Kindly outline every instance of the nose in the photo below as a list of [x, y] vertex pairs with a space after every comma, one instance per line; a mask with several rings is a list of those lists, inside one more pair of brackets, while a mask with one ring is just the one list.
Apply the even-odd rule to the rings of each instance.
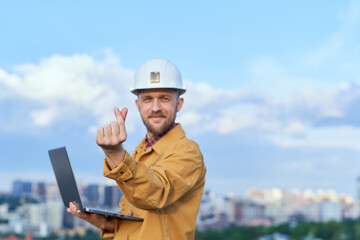
[[152, 110], [153, 112], [157, 112], [161, 110], [161, 104], [159, 100], [155, 98], [152, 105]]

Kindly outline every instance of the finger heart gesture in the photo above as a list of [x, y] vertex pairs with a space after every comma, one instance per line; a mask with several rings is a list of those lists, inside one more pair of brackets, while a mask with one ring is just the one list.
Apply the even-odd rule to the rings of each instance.
[[104, 126], [105, 127], [97, 129], [97, 134], [96, 141], [99, 146], [104, 149], [118, 150], [122, 147], [122, 143], [125, 141], [127, 137], [125, 125], [125, 120], [128, 112], [127, 108], [123, 108], [121, 111], [116, 107], [114, 110], [116, 121]]

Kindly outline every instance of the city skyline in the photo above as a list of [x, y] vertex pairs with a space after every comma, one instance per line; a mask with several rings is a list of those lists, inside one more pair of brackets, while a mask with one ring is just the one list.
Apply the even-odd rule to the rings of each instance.
[[222, 194], [233, 192], [240, 196], [249, 188], [312, 189], [332, 189], [356, 196], [356, 182], [360, 172], [360, 104], [360, 50], [359, 45], [360, 1], [312, 1], [292, 2], [262, 0], [257, 2], [230, 1], [225, 3], [183, 1], [179, 3], [157, 1], [137, 3], [110, 1], [105, 3], [81, 1], [74, 3], [70, 1], [5, 2], [0, 9], [0, 35], [2, 39], [0, 46], [0, 192], [8, 190], [15, 179], [32, 180], [55, 180], [48, 156], [48, 149], [66, 146], [78, 181], [107, 182], [102, 175], [103, 153], [95, 142], [96, 129], [114, 120], [113, 107], [128, 107], [129, 112], [126, 124], [128, 137], [124, 147], [131, 153], [146, 133], [134, 103], [135, 97], [129, 91], [135, 71], [146, 60], [156, 57], [169, 59], [180, 69], [187, 89], [183, 108], [178, 114], [177, 121], [182, 124], [188, 137], [199, 143], [207, 168], [206, 189]]
[[[333, 220], [339, 223], [357, 219], [359, 215], [359, 203], [350, 196], [338, 194], [334, 191], [319, 191], [315, 193], [309, 191], [301, 192], [297, 190], [288, 191], [277, 189], [249, 189], [245, 196], [238, 196], [231, 194], [220, 196], [213, 192], [205, 191], [203, 195], [197, 219], [197, 231], [216, 230], [222, 231], [230, 226], [254, 227], [259, 226], [267, 227], [288, 224], [293, 227], [301, 223], [309, 222], [326, 223]], [[89, 229], [96, 230], [93, 226], [72, 216], [66, 212], [56, 184], [49, 184], [21, 181], [14, 181], [12, 192], [7, 195], [1, 195], [0, 208], [1, 219], [0, 228], [2, 233], [14, 233], [21, 234], [30, 232], [35, 236], [45, 237], [54, 233], [62, 235], [76, 232], [83, 234]], [[117, 185], [78, 184], [84, 204], [99, 207], [104, 207], [111, 210], [119, 210], [118, 203], [121, 195]]]
[[[267, 192], [267, 196], [275, 199], [276, 198], [282, 197], [282, 193], [286, 192], [298, 195], [302, 195], [304, 198], [311, 199], [318, 201], [321, 199], [337, 200], [340, 196], [346, 198], [351, 198], [348, 203], [354, 203], [359, 201], [358, 197], [360, 193], [360, 188], [357, 189], [357, 196], [353, 196], [349, 194], [342, 192], [337, 192], [333, 189], [312, 189], [308, 188], [301, 190], [296, 188], [288, 189], [282, 189], [275, 187], [262, 189], [260, 188], [251, 188], [247, 189], [244, 193], [239, 195], [234, 192], [218, 193], [210, 189], [204, 189], [204, 194], [209, 194], [213, 196], [230, 197], [245, 197], [253, 195], [257, 192]], [[17, 179], [12, 182], [9, 190], [0, 193], [6, 196], [19, 196], [23, 194], [18, 194], [19, 191], [26, 195], [37, 194], [37, 189], [39, 185], [46, 188], [50, 186], [58, 191], [56, 194], [52, 191], [50, 191], [60, 199], [60, 193], [56, 181], [51, 181], [41, 180], [37, 181]], [[77, 186], [81, 195], [84, 195], [86, 191], [85, 189], [90, 186], [94, 186], [102, 188], [111, 187], [118, 187], [113, 181], [101, 182], [77, 181]], [[356, 184], [360, 184], [360, 177]], [[19, 183], [22, 190], [19, 190]]]

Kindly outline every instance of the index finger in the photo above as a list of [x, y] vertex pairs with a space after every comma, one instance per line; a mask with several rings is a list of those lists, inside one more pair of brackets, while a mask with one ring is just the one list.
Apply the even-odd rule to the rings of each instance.
[[127, 114], [128, 111], [127, 108], [123, 108], [120, 112], [120, 110], [117, 106], [116, 108], [115, 106], [114, 111], [116, 117], [116, 121], [119, 123], [123, 123], [125, 121]]

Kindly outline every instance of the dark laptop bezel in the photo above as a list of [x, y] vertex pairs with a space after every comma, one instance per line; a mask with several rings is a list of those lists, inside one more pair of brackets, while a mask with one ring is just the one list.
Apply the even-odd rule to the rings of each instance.
[[67, 152], [66, 147], [59, 147], [61, 148], [52, 149], [48, 151], [51, 162], [55, 175], [60, 192], [63, 202], [65, 207], [68, 207], [69, 202], [75, 201], [78, 205], [80, 210], [84, 212], [95, 213], [107, 216], [131, 220], [143, 221], [143, 219], [136, 217], [123, 214], [113, 211], [106, 210], [97, 208], [89, 207], [83, 205], [78, 189], [77, 184]]

